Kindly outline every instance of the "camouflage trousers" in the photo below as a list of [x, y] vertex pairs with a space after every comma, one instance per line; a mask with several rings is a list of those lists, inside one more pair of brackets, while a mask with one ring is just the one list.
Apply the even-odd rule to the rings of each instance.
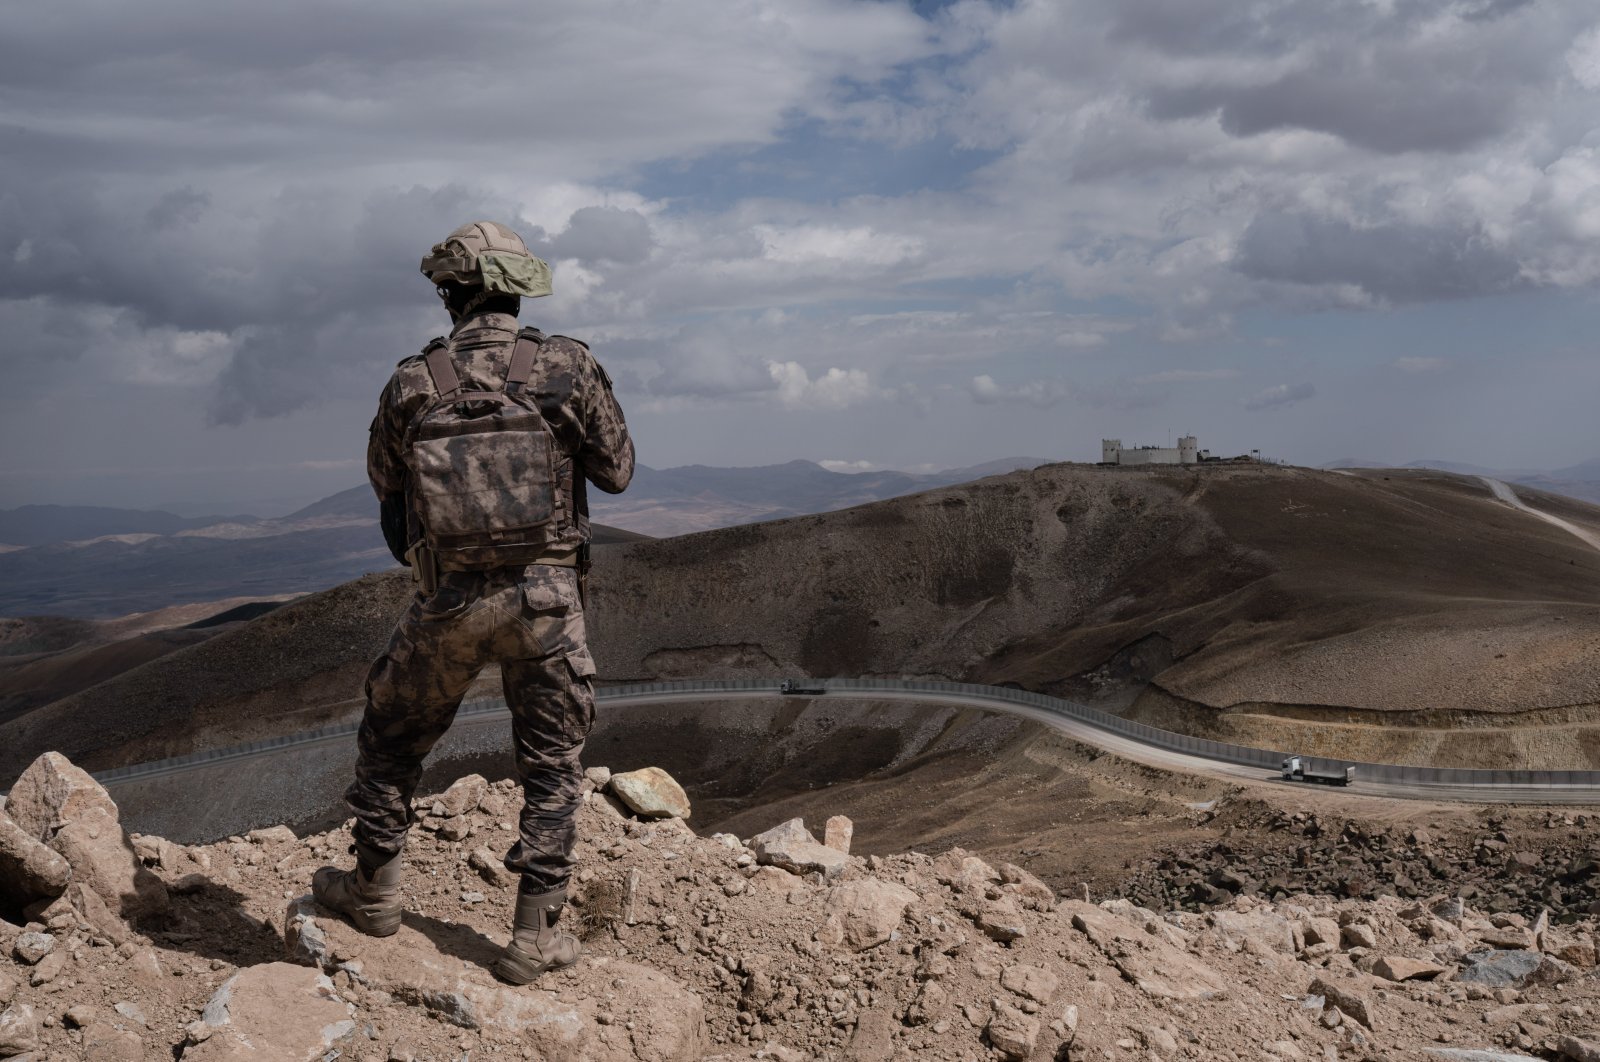
[[543, 564], [481, 572], [444, 572], [433, 595], [418, 595], [396, 627], [385, 654], [373, 664], [366, 683], [367, 706], [359, 733], [356, 778], [345, 796], [356, 817], [354, 840], [385, 853], [399, 853], [414, 819], [410, 806], [428, 754], [450, 726], [466, 691], [485, 665], [498, 662], [511, 717], [516, 766], [524, 795], [518, 840], [504, 859], [506, 867], [521, 874], [529, 888], [542, 892], [564, 887], [571, 873], [582, 778], [580, 755], [594, 719], [593, 662], [588, 650], [576, 570]]

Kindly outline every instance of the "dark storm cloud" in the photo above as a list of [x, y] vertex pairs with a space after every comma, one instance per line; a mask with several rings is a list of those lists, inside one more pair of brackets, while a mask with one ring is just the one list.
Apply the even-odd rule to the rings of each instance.
[[1255, 279], [1306, 285], [1351, 285], [1382, 301], [1407, 302], [1468, 297], [1506, 291], [1522, 285], [1518, 260], [1471, 228], [1431, 228], [1394, 222], [1359, 228], [1344, 220], [1278, 212], [1259, 213], [1240, 237], [1233, 263], [1235, 270]]
[[[185, 186], [162, 194], [139, 210], [129, 209], [126, 194], [116, 206], [101, 186], [83, 179], [51, 184], [16, 177], [17, 167], [7, 164], [0, 211], [0, 252], [0, 289], [11, 299], [46, 299], [66, 319], [92, 306], [117, 308], [130, 328], [234, 333], [239, 340], [233, 362], [218, 380], [213, 412], [221, 422], [286, 412], [313, 399], [329, 375], [325, 366], [380, 356], [395, 359], [405, 351], [330, 348], [324, 328], [350, 314], [414, 316], [433, 307], [431, 290], [415, 267], [430, 246], [471, 215], [514, 217], [514, 208], [462, 188], [381, 190], [359, 195], [325, 190], [288, 190], [256, 205], [252, 219], [209, 206], [210, 197]], [[23, 342], [22, 357], [34, 357], [48, 346]]]
[[550, 242], [551, 253], [558, 257], [570, 257], [585, 261], [600, 261], [628, 264], [636, 263], [647, 258], [655, 242], [648, 220], [637, 211], [608, 207], [584, 207], [574, 213], [566, 230]]
[[1385, 11], [1377, 5], [1336, 0], [1302, 0], [1268, 8], [1214, 0], [1135, 0], [1114, 10], [1112, 35], [1188, 59], [1238, 59], [1238, 66], [1200, 64], [1157, 75], [1145, 94], [1152, 116], [1162, 120], [1218, 114], [1223, 130], [1240, 137], [1281, 129], [1302, 129], [1330, 134], [1359, 147], [1383, 153], [1461, 151], [1514, 129], [1529, 102], [1528, 93], [1560, 73], [1549, 61], [1579, 23], [1536, 18], [1531, 6], [1519, 0], [1410, 0]]

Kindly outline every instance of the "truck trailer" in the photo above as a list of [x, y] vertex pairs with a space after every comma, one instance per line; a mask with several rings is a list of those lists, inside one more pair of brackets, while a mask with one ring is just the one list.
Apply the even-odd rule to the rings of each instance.
[[1355, 768], [1351, 766], [1321, 769], [1309, 767], [1301, 756], [1292, 756], [1282, 761], [1282, 778], [1287, 781], [1342, 786], [1350, 784], [1355, 778]]

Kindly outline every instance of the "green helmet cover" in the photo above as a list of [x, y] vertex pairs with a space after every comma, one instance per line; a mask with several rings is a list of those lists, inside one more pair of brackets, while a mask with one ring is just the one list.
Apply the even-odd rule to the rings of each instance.
[[550, 267], [546, 262], [530, 253], [520, 236], [510, 228], [491, 221], [477, 221], [461, 226], [433, 248], [421, 261], [420, 271], [436, 285], [450, 282], [483, 287], [489, 291], [528, 297], [546, 296], [552, 293]]

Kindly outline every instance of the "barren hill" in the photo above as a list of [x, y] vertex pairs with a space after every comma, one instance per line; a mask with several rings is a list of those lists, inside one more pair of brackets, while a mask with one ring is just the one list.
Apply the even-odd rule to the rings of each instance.
[[[1589, 728], [1600, 690], [1600, 554], [1570, 534], [1497, 501], [1477, 478], [1402, 469], [1356, 474], [1273, 467], [1118, 469], [1055, 465], [831, 513], [597, 549], [590, 628], [604, 679], [795, 674], [939, 676], [1090, 696], [1150, 717], [1196, 729], [1310, 740], [1325, 731], [1396, 758], [1421, 749], [1436, 762], [1587, 766], [1600, 762]], [[304, 600], [0, 727], [0, 771], [14, 771], [48, 744], [97, 769], [317, 725], [356, 712], [362, 677], [410, 590], [399, 573], [369, 577]], [[1565, 518], [1600, 527], [1600, 509], [1562, 499]]]

